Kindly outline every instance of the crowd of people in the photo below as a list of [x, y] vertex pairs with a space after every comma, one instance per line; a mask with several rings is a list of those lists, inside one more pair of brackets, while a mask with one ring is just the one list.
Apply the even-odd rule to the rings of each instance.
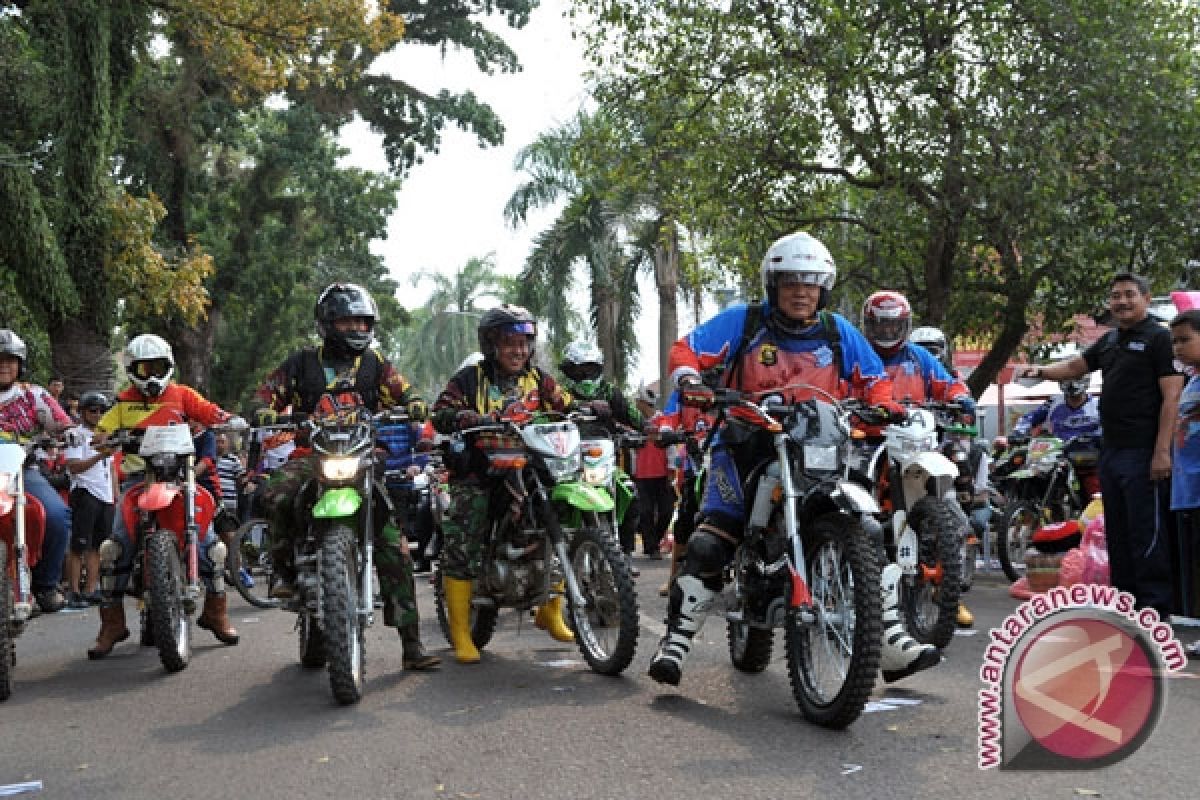
[[[956, 403], [967, 416], [975, 414], [974, 400], [949, 363], [946, 336], [934, 327], [913, 328], [912, 307], [898, 291], [876, 291], [862, 308], [862, 328], [829, 309], [838, 271], [825, 244], [800, 231], [773, 242], [761, 262], [762, 301], [728, 307], [677, 341], [671, 349], [667, 398], [643, 386], [631, 400], [604, 378], [604, 354], [589, 342], [572, 342], [559, 366], [562, 382], [534, 362], [538, 322], [524, 307], [506, 304], [485, 312], [478, 325], [479, 354], [451, 376], [430, 407], [373, 343], [378, 311], [368, 291], [354, 284], [336, 283], [323, 290], [314, 307], [320, 344], [295, 352], [267, 376], [258, 396], [272, 412], [311, 412], [330, 387], [352, 387], [369, 409], [398, 408], [446, 436], [487, 424], [514, 403], [551, 412], [585, 408], [596, 418], [647, 434], [648, 445], [624, 455], [638, 498], [620, 528], [620, 544], [631, 566], [639, 541], [645, 558], [660, 559], [670, 549], [670, 578], [659, 592], [668, 597], [667, 630], [648, 668], [653, 680], [677, 686], [694, 640], [720, 592], [726, 567], [744, 534], [746, 510], [739, 488], [750, 463], [747, 449], [713, 426], [714, 385], [751, 391], [782, 390], [793, 403], [820, 391], [837, 398], [855, 397], [901, 421], [908, 406], [925, 402]], [[170, 344], [152, 333], [134, 337], [124, 351], [128, 386], [113, 398], [95, 389], [66, 404], [60, 379], [43, 388], [25, 381], [27, 350], [16, 332], [0, 329], [0, 432], [22, 438], [41, 432], [65, 439], [63, 452], [48, 447], [26, 471], [26, 489], [45, 509], [45, 545], [33, 576], [33, 594], [42, 613], [98, 605], [102, 625], [88, 657], [103, 658], [128, 637], [123, 601], [135, 554], [120, 506], [138, 476], [124, 471], [110, 438], [116, 431], [143, 428], [171, 416], [195, 426], [197, 479], [222, 505], [214, 524], [200, 535], [200, 575], [207, 591], [197, 624], [228, 645], [237, 645], [220, 576], [228, 536], [254, 496], [270, 521], [272, 559], [282, 578], [273, 595], [285, 600], [293, 590], [292, 539], [304, 528], [293, 497], [313, 474], [313, 461], [293, 439], [263, 444], [261, 464], [248, 464], [236, 435], [247, 423], [172, 378], [175, 364]], [[1200, 529], [1200, 378], [1185, 384], [1173, 361], [1200, 368], [1200, 313], [1184, 312], [1167, 328], [1147, 318], [1148, 286], [1139, 276], [1122, 274], [1112, 281], [1108, 300], [1118, 327], [1077, 357], [1024, 371], [1032, 377], [1063, 381], [1063, 397], [1021, 420], [1016, 433], [1044, 424], [1069, 433], [1103, 424], [1105, 435], [1100, 475], [1114, 584], [1170, 619], [1175, 558], [1193, 558]], [[466, 665], [481, 661], [468, 625], [473, 580], [477, 577], [487, 515], [483, 469], [469, 451], [452, 462], [440, 557], [447, 621], [455, 660]], [[409, 539], [380, 514], [372, 531], [386, 625], [398, 629], [406, 669], [433, 669], [441, 661], [422, 647]], [[883, 564], [883, 674], [891, 682], [936, 665], [942, 654], [908, 636], [899, 610], [900, 565]], [[559, 642], [573, 641], [558, 595], [537, 609], [534, 623]], [[1099, 402], [1088, 398], [1083, 376], [1098, 369], [1105, 375]], [[1171, 510], [1178, 514], [1180, 538], [1162, 535]], [[1168, 541], [1186, 542], [1187, 554], [1169, 552]], [[971, 613], [960, 606], [958, 623], [971, 625]], [[986, 460], [977, 471], [986, 485]]]

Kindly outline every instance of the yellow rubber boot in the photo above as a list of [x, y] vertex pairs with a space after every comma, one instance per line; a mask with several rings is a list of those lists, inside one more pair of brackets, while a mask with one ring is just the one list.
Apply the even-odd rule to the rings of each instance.
[[[548, 632], [551, 637], [560, 642], [573, 642], [575, 638], [573, 633], [566, 625], [562, 616], [563, 597], [558, 596], [538, 608], [534, 620], [535, 626]], [[564, 590], [561, 584], [557, 587], [558, 591]]]
[[964, 628], [969, 628], [973, 626], [974, 622], [974, 615], [965, 605], [960, 602], [957, 610], [956, 621], [958, 626]]
[[470, 627], [470, 605], [472, 593], [472, 584], [470, 580], [466, 580], [443, 577], [447, 619], [451, 642], [454, 648], [456, 660], [463, 664], [473, 664], [481, 661], [481, 656], [472, 639]]

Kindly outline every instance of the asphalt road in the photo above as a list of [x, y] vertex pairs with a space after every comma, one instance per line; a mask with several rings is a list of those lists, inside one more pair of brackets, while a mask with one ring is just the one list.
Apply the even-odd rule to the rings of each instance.
[[[634, 665], [620, 679], [591, 674], [574, 647], [555, 642], [510, 611], [479, 666], [454, 664], [437, 625], [428, 583], [419, 579], [424, 637], [446, 660], [436, 673], [405, 673], [397, 636], [377, 623], [368, 633], [369, 682], [365, 699], [353, 708], [334, 704], [325, 671], [299, 667], [292, 615], [230, 603], [242, 644], [226, 648], [198, 628], [193, 663], [182, 673], [166, 675], [154, 651], [127, 640], [102, 662], [89, 662], [84, 655], [99, 625], [95, 610], [42, 616], [19, 640], [15, 694], [0, 706], [0, 786], [39, 780], [44, 788], [29, 797], [66, 798], [439, 798], [883, 798], [1186, 798], [1200, 795], [1200, 753], [1197, 748], [1200, 684], [1196, 661], [1171, 679], [1164, 715], [1146, 744], [1126, 760], [1102, 769], [1070, 772], [981, 771], [977, 765], [979, 672], [988, 633], [1017, 606], [1000, 579], [983, 574], [967, 598], [977, 617], [976, 633], [956, 636], [942, 665], [888, 688], [878, 683], [871, 709], [847, 731], [837, 733], [806, 724], [794, 705], [781, 652], [763, 675], [742, 675], [727, 663], [724, 625], [710, 617], [678, 691], [658, 686], [644, 674], [661, 629], [664, 601], [657, 594], [667, 562], [637, 561], [643, 631]], [[1181, 630], [1183, 640], [1197, 638], [1200, 629]]]

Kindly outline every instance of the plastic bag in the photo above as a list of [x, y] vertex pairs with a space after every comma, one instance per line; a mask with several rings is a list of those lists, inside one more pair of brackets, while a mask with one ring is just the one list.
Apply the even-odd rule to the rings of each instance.
[[1063, 556], [1059, 572], [1059, 586], [1067, 587], [1083, 581], [1083, 576], [1086, 566], [1084, 554], [1078, 546], [1067, 551]]
[[1102, 514], [1091, 520], [1086, 529], [1080, 547], [1084, 557], [1084, 567], [1081, 579], [1083, 583], [1107, 585], [1111, 584], [1109, 560], [1106, 543], [1104, 517]]

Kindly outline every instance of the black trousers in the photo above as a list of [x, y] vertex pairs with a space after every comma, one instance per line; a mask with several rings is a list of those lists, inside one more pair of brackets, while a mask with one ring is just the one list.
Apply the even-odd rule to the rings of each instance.
[[661, 541], [670, 524], [676, 500], [674, 488], [666, 477], [637, 480], [640, 514], [640, 527], [643, 543], [643, 548], [646, 555], [658, 552]]

